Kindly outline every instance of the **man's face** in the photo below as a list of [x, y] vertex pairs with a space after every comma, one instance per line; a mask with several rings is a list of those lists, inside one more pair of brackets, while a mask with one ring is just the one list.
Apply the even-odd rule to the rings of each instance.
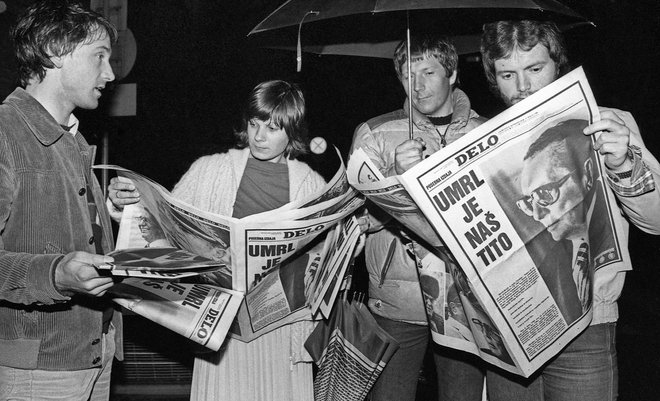
[[138, 227], [140, 230], [144, 239], [149, 243], [150, 243], [158, 239], [164, 238], [164, 235], [160, 229], [157, 224], [154, 223], [148, 215], [143, 215], [138, 218]]
[[95, 109], [98, 105], [98, 100], [101, 96], [101, 91], [109, 81], [113, 81], [115, 77], [110, 65], [111, 45], [109, 36], [105, 34], [89, 43], [80, 45], [71, 53], [61, 58], [60, 85], [58, 97], [61, 103], [72, 110], [78, 107], [86, 109]]
[[547, 48], [543, 45], [539, 43], [528, 51], [524, 51], [517, 47], [512, 52], [508, 58], [499, 59], [495, 61], [494, 66], [497, 86], [501, 97], [508, 107], [520, 101], [553, 82], [557, 77], [558, 73], [556, 63], [551, 59]]
[[449, 307], [451, 315], [454, 319], [467, 327], [469, 325], [461, 304], [457, 302], [449, 302]]
[[428, 316], [433, 316], [434, 309], [433, 307], [434, 299], [431, 295], [424, 291], [423, 290], [425, 307]]
[[555, 241], [584, 237], [588, 229], [586, 211], [584, 201], [586, 190], [578, 178], [578, 174], [567, 167], [555, 154], [558, 144], [552, 144], [545, 149], [525, 161], [521, 177], [521, 189], [524, 197], [518, 202], [518, 206], [527, 214], [544, 225]]
[[422, 114], [433, 117], [440, 117], [448, 115], [453, 111], [451, 99], [451, 88], [456, 79], [456, 71], [449, 77], [447, 77], [446, 70], [436, 58], [430, 57], [412, 63], [411, 67], [412, 85], [412, 96], [408, 91], [408, 77], [407, 64], [404, 63], [400, 80], [408, 97], [412, 102], [413, 107]]

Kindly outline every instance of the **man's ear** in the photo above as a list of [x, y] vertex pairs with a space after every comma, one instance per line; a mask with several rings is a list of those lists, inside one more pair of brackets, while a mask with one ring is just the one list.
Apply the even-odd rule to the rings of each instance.
[[594, 184], [593, 158], [589, 157], [584, 163], [583, 168], [583, 184], [587, 192], [591, 190]]
[[457, 70], [454, 70], [454, 71], [449, 78], [450, 84], [452, 86], [454, 85], [457, 79]]

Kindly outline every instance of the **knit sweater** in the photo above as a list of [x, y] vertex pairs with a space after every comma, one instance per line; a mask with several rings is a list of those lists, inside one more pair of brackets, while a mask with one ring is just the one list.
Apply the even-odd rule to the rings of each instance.
[[[304, 321], [281, 327], [246, 343], [228, 337], [222, 349], [216, 353], [200, 355], [195, 358], [192, 386], [191, 400], [203, 400], [224, 399], [236, 401], [281, 400], [313, 401], [313, 384], [311, 359], [304, 348], [305, 341], [315, 326], [312, 321]], [[237, 192], [250, 153], [248, 149], [233, 149], [225, 153], [206, 156], [196, 160], [173, 189], [173, 196], [203, 210], [228, 216], [232, 215]], [[312, 194], [325, 184], [321, 176], [301, 162], [288, 159], [287, 163], [289, 171], [289, 200], [295, 201]]]

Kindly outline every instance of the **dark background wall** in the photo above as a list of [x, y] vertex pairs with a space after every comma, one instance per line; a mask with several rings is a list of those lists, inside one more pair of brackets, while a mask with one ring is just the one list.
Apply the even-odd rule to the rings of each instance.
[[[227, 146], [232, 140], [232, 132], [245, 94], [260, 81], [277, 78], [293, 80], [301, 84], [308, 100], [309, 124], [313, 135], [322, 136], [345, 152], [355, 127], [359, 122], [401, 106], [404, 94], [394, 75], [391, 60], [340, 56], [317, 56], [305, 53], [302, 73], [295, 73], [295, 55], [291, 52], [261, 48], [246, 36], [249, 30], [278, 6], [277, 0], [231, 0], [215, 1], [193, 0], [128, 0], [128, 24], [137, 42], [137, 57], [134, 68], [120, 83], [138, 83], [137, 117], [106, 118], [102, 111], [80, 112], [91, 142], [104, 131], [110, 132], [110, 161], [136, 170], [170, 187], [195, 157]], [[651, 150], [660, 149], [660, 144], [653, 133], [660, 117], [656, 110], [660, 86], [654, 76], [660, 64], [659, 49], [660, 6], [653, 0], [573, 0], [564, 2], [594, 22], [597, 27], [567, 32], [567, 39], [573, 65], [583, 65], [599, 104], [622, 108], [634, 113]], [[501, 104], [489, 93], [477, 55], [472, 54], [461, 57], [460, 80], [476, 111], [491, 117], [501, 109]], [[0, 14], [0, 96], [4, 98], [14, 87], [14, 65], [6, 32], [18, 12], [33, 0], [7, 0], [7, 11]]]
[[[169, 188], [197, 157], [229, 146], [244, 95], [260, 81], [277, 78], [295, 81], [302, 85], [308, 101], [310, 131], [312, 135], [324, 137], [345, 155], [354, 129], [359, 122], [402, 106], [403, 94], [389, 60], [361, 58], [305, 55], [302, 72], [295, 73], [295, 55], [291, 52], [262, 49], [246, 38], [248, 31], [280, 4], [274, 0], [128, 0], [128, 24], [137, 42], [137, 59], [131, 72], [121, 82], [138, 83], [137, 116], [116, 118], [104, 116], [102, 110], [80, 113], [83, 131], [91, 142], [98, 144], [104, 131], [110, 134], [109, 148], [110, 162], [134, 170], [159, 182]], [[657, 77], [660, 70], [660, 4], [655, 0], [574, 0], [563, 2], [594, 22], [595, 28], [567, 32], [567, 41], [573, 66], [583, 66], [599, 104], [631, 111], [636, 118], [648, 147], [656, 156], [660, 156], [660, 82]], [[656, 399], [657, 377], [659, 366], [657, 333], [660, 301], [657, 291], [660, 276], [656, 268], [660, 255], [658, 238], [632, 228], [631, 233], [631, 252], [636, 269], [628, 278], [621, 305], [619, 349], [622, 374], [621, 399]], [[494, 116], [503, 107], [488, 91], [478, 58], [469, 54], [461, 58], [460, 81], [473, 102], [473, 109], [486, 116]], [[0, 13], [0, 98], [4, 98], [15, 86], [14, 64], [6, 31], [17, 15], [31, 0], [9, 0], [5, 13]], [[315, 164], [323, 165], [328, 155], [315, 159]]]

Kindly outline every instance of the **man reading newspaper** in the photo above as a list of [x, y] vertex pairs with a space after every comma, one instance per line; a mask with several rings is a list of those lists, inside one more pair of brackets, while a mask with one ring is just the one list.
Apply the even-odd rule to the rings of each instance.
[[[408, 93], [406, 42], [401, 42], [395, 51], [394, 63], [398, 77], [407, 95], [406, 103], [412, 101], [413, 139], [410, 139], [407, 107], [372, 119], [360, 125], [355, 131], [351, 152], [361, 148], [385, 177], [401, 174], [416, 163], [450, 144], [484, 121], [471, 109], [468, 97], [456, 87], [458, 58], [454, 45], [447, 39], [429, 36], [411, 37], [411, 60], [412, 91]], [[414, 400], [419, 374], [429, 339], [428, 319], [422, 297], [415, 260], [410, 251], [410, 237], [421, 234], [404, 228], [392, 218], [384, 225], [381, 218], [384, 213], [376, 206], [369, 207], [369, 214], [361, 219], [368, 231], [365, 249], [365, 256], [369, 279], [369, 307], [379, 324], [400, 343], [400, 348], [388, 363], [371, 392], [371, 400]], [[445, 350], [434, 351], [440, 400], [481, 400], [482, 371], [463, 360], [466, 355], [447, 355]], [[431, 313], [431, 325], [437, 321]], [[427, 227], [425, 219], [419, 227]], [[406, 200], [394, 199], [399, 204]], [[419, 251], [416, 259], [422, 260]], [[405, 212], [409, 218], [415, 215]], [[431, 237], [436, 235], [430, 230]]]
[[[626, 271], [632, 268], [624, 262], [596, 269], [592, 284], [580, 277], [581, 267], [571, 267], [571, 283], [557, 284], [571, 290], [576, 289], [581, 305], [592, 295], [588, 287], [593, 286], [593, 319], [590, 326], [536, 374], [529, 379], [494, 371], [488, 372], [488, 392], [490, 401], [519, 400], [575, 400], [594, 401], [613, 400], [617, 398], [617, 373], [615, 331], [618, 314], [616, 302], [621, 293]], [[531, 21], [501, 21], [484, 26], [481, 48], [484, 67], [488, 81], [508, 106], [515, 104], [554, 81], [569, 70], [566, 53], [560, 33], [554, 23]], [[629, 113], [613, 109], [600, 108], [601, 119], [581, 130], [584, 135], [597, 135], [593, 147], [604, 157], [607, 187], [613, 192], [621, 212], [612, 214], [627, 230], [629, 221], [647, 233], [660, 234], [660, 192], [655, 187], [660, 177], [660, 164], [644, 145], [635, 121]], [[542, 222], [556, 242], [570, 241], [571, 252], [561, 258], [580, 260], [579, 239], [585, 236], [584, 220], [598, 223], [598, 216], [589, 215], [588, 208], [576, 207], [570, 219], [549, 216], [555, 211], [579, 200], [590, 203], [588, 194], [590, 187], [589, 164], [583, 164], [582, 171], [567, 171], [561, 167], [570, 140], [562, 139], [539, 147], [543, 157], [533, 150], [528, 151], [521, 184], [525, 196], [518, 204], [528, 215]], [[591, 261], [602, 251], [589, 235], [591, 249], [584, 251]], [[567, 269], [566, 263], [559, 259], [547, 261], [545, 268]], [[619, 239], [627, 247], [627, 234]]]

